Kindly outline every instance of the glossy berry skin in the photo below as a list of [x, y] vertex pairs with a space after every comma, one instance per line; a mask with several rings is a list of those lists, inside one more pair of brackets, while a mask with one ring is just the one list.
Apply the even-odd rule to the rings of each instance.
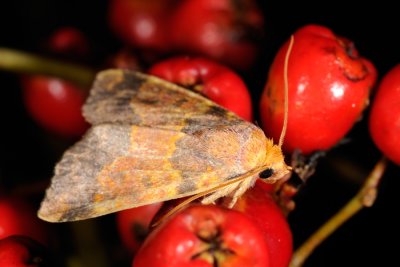
[[15, 235], [23, 235], [28, 236], [45, 244], [49, 243], [49, 238], [46, 223], [40, 220], [36, 215], [36, 209], [29, 204], [25, 201], [19, 198], [8, 196], [0, 196], [0, 239], [8, 236]]
[[371, 111], [369, 121], [369, 130], [372, 138], [377, 147], [381, 150], [384, 155], [398, 165], [400, 165], [400, 88], [400, 63], [394, 67], [385, 75], [380, 83], [377, 91], [372, 103]]
[[132, 267], [156, 266], [161, 267], [210, 267], [214, 266], [227, 267], [265, 267], [269, 266], [269, 259], [268, 248], [260, 230], [247, 216], [237, 211], [223, 208], [213, 205], [194, 205], [185, 209], [168, 220], [153, 231], [149, 236], [139, 251], [134, 260]]
[[159, 62], [153, 66], [147, 71], [151, 74], [193, 90], [205, 96], [218, 104], [235, 113], [247, 121], [252, 121], [252, 109], [251, 98], [247, 88], [242, 79], [234, 72], [228, 68], [211, 60], [199, 57], [176, 57]]
[[50, 131], [60, 136], [74, 138], [79, 137], [85, 132], [89, 125], [84, 119], [81, 113], [81, 108], [85, 100], [85, 96], [84, 91], [75, 85], [67, 81], [44, 76], [25, 76], [22, 80], [23, 98], [26, 108], [29, 113], [38, 124]]
[[122, 241], [126, 248], [131, 252], [135, 254], [148, 234], [150, 223], [162, 204], [161, 202], [134, 208], [121, 211], [116, 214], [116, 220], [119, 234]]
[[169, 17], [174, 6], [173, 1], [169, 0], [158, 1], [160, 0], [148, 0], [144, 1], [140, 0], [110, 0], [109, 7], [109, 21], [111, 28], [116, 35], [129, 45], [146, 50], [162, 52], [169, 51]]
[[28, 237], [24, 236], [13, 235], [2, 239], [0, 239], [0, 266], [9, 267], [40, 267], [49, 266], [46, 262], [46, 251], [45, 247], [33, 239]]
[[233, 209], [240, 211], [247, 215], [261, 230], [263, 235], [267, 243], [271, 267], [287, 267], [290, 261], [292, 254], [293, 247], [292, 234], [289, 225], [279, 206], [276, 204], [271, 194], [269, 193], [270, 189], [269, 185], [259, 180], [258, 179], [255, 186], [247, 191], [241, 198], [239, 198]]
[[228, 0], [187, 0], [181, 2], [174, 12], [171, 21], [170, 29], [171, 41], [175, 49], [189, 53], [207, 56], [236, 68], [246, 70], [253, 64], [256, 58], [258, 51], [259, 39], [262, 32], [264, 22], [262, 14], [256, 5], [255, 1], [249, 0], [240, 0], [236, 1]]
[[[360, 117], [362, 112], [367, 105], [370, 91], [374, 84], [377, 76], [376, 71], [371, 62], [359, 56], [357, 51], [352, 43], [345, 39], [337, 36], [328, 28], [316, 25], [309, 25], [301, 28], [294, 33], [294, 43], [288, 66], [289, 95], [288, 127], [283, 148], [288, 154], [299, 148], [305, 154], [320, 150], [327, 150], [341, 140]], [[279, 50], [270, 69], [267, 83], [263, 92], [260, 104], [260, 113], [263, 128], [267, 135], [277, 141], [281, 133], [284, 114], [284, 59], [287, 52], [289, 42], [286, 42]]]

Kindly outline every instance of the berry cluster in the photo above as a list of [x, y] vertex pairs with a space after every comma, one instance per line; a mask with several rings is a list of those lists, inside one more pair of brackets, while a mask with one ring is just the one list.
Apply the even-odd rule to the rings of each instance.
[[[257, 120], [267, 136], [277, 142], [281, 134], [286, 110], [289, 119], [282, 149], [288, 157], [300, 154], [309, 159], [321, 151], [327, 151], [338, 145], [361, 117], [370, 103], [369, 125], [370, 135], [379, 150], [393, 163], [400, 164], [400, 91], [400, 64], [394, 67], [377, 83], [378, 73], [373, 63], [359, 54], [353, 42], [320, 25], [306, 25], [293, 32], [294, 42], [287, 66], [287, 74], [284, 70], [289, 41], [282, 44], [270, 66], [262, 95], [249, 89], [243, 77], [252, 77], [251, 73], [263, 49], [260, 40], [264, 37], [265, 19], [255, 1], [209, 0], [150, 0], [109, 0], [107, 19], [112, 32], [126, 46], [117, 53], [105, 59], [103, 65], [98, 64], [92, 69], [121, 68], [145, 72], [177, 84], [204, 96], [250, 122]], [[154, 228], [150, 226], [180, 202], [174, 201], [153, 204], [118, 212], [112, 218], [112, 223], [126, 252], [122, 257], [134, 267], [157, 266], [173, 267], [194, 266], [209, 267], [213, 266], [284, 267], [289, 265], [293, 254], [293, 237], [287, 218], [288, 212], [293, 209], [293, 196], [298, 192], [287, 180], [273, 185], [258, 182], [239, 199], [231, 210], [220, 203], [213, 205], [201, 205], [195, 201]], [[62, 74], [49, 76], [47, 71], [42, 71], [40, 60], [34, 68], [21, 76], [22, 100], [28, 114], [52, 138], [64, 142], [80, 138], [90, 126], [83, 118], [81, 108], [87, 96], [90, 85], [67, 79]], [[63, 244], [57, 244], [57, 235], [66, 229], [54, 229], [36, 217], [36, 207], [30, 207], [32, 196], [18, 197], [0, 183], [0, 266], [22, 267], [33, 266], [49, 266], [55, 262], [65, 265], [68, 252], [56, 254], [64, 257], [54, 260], [45, 246], [55, 248]], [[93, 48], [86, 35], [76, 28], [66, 27], [56, 31], [46, 41], [46, 52], [63, 62], [67, 59], [81, 64]], [[288, 110], [285, 109], [285, 78], [288, 79]], [[45, 193], [41, 186], [39, 192], [34, 198]], [[88, 74], [94, 76], [94, 70]]]

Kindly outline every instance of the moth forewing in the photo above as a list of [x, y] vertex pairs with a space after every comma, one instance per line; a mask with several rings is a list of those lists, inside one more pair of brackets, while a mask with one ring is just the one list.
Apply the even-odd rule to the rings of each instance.
[[[237, 199], [254, 181], [258, 173], [248, 178], [245, 174], [265, 166], [271, 167], [274, 163], [269, 162], [269, 142], [260, 128], [239, 118], [234, 114], [206, 99], [180, 87], [153, 77], [122, 70], [108, 70], [100, 73], [97, 77], [90, 96], [84, 108], [86, 116], [94, 125], [82, 139], [65, 153], [55, 169], [55, 174], [38, 213], [42, 219], [55, 222], [79, 220], [95, 217], [120, 210], [176, 198], [198, 194], [217, 188], [210, 200], [218, 196], [230, 195]], [[229, 185], [220, 187], [228, 181], [239, 177], [247, 177]], [[274, 162], [278, 159], [283, 161], [283, 157], [274, 157]]]
[[93, 126], [82, 140], [66, 151], [55, 169], [55, 173], [38, 213], [39, 218], [52, 222], [71, 221], [95, 217], [120, 210], [176, 198], [193, 195], [206, 196], [202, 202], [212, 202], [221, 197], [228, 196], [232, 197], [231, 205], [252, 185], [258, 177], [271, 182], [281, 179], [290, 172], [290, 168], [285, 164], [281, 148], [286, 130], [288, 102], [287, 74], [288, 58], [293, 42], [292, 38], [285, 61], [285, 120], [279, 144], [275, 146], [271, 140], [267, 139], [261, 129], [241, 119], [232, 113], [203, 97], [178, 86], [151, 76], [123, 70], [109, 70], [100, 72], [97, 76], [89, 97], [83, 108], [85, 117]]

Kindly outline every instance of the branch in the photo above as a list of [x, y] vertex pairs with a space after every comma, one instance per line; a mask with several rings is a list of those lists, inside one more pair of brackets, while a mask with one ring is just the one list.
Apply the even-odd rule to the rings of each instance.
[[290, 265], [290, 267], [300, 267], [319, 244], [321, 243], [338, 228], [364, 207], [371, 207], [376, 199], [378, 186], [381, 179], [386, 168], [387, 164], [386, 158], [382, 157], [380, 161], [378, 161], [374, 168], [367, 178], [359, 192], [339, 211], [323, 225], [307, 240], [294, 252]]
[[95, 73], [92, 69], [74, 64], [62, 62], [42, 57], [28, 53], [12, 49], [4, 48], [0, 47], [0, 70], [4, 70], [8, 71], [21, 73], [40, 74], [53, 76], [72, 81], [84, 87], [88, 87], [93, 81]]

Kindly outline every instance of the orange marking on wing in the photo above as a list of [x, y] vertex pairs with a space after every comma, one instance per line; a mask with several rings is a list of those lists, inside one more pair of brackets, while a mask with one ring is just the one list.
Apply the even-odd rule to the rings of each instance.
[[196, 184], [196, 187], [199, 188], [206, 188], [213, 184], [216, 184], [222, 181], [222, 177], [225, 177], [221, 175], [219, 175], [215, 176], [215, 172], [212, 176], [208, 173], [204, 173], [199, 179]]
[[[176, 189], [176, 187], [170, 186], [165, 186], [163, 187], [158, 187], [157, 190], [147, 190], [143, 192], [143, 193], [138, 200], [140, 202], [146, 203], [156, 198], [159, 199], [173, 199], [177, 197], [178, 193]], [[177, 180], [182, 178], [181, 176], [178, 172], [170, 175], [171, 176], [166, 179], [167, 180], [171, 179], [176, 181]]]
[[105, 197], [101, 194], [95, 194], [94, 197], [94, 201], [97, 202], [101, 202], [104, 198]]
[[142, 153], [146, 155], [151, 155], [155, 157], [169, 158], [173, 153], [176, 149], [176, 142], [186, 134], [178, 131], [183, 127], [173, 127], [177, 129], [163, 130], [137, 126], [131, 126], [130, 143], [130, 153], [138, 154]]

